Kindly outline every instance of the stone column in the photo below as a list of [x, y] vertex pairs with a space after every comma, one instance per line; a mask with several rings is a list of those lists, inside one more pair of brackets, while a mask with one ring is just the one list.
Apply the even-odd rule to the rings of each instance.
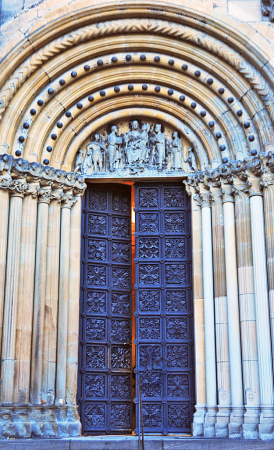
[[273, 395], [273, 377], [270, 330], [269, 306], [268, 301], [267, 275], [266, 264], [266, 254], [264, 228], [263, 201], [259, 183], [260, 179], [255, 177], [250, 179], [251, 186], [250, 195], [251, 221], [254, 274], [255, 295], [256, 315], [257, 336], [259, 363], [260, 388], [261, 398], [261, 415], [259, 429], [259, 433], [262, 438], [266, 438], [272, 436], [274, 420]]
[[36, 182], [32, 182], [29, 187], [23, 200], [20, 252], [19, 281], [19, 291], [17, 315], [16, 348], [14, 394], [13, 398], [15, 403], [29, 403], [30, 368], [31, 354], [32, 323], [33, 305], [34, 280], [35, 264], [36, 231], [37, 219], [37, 190], [40, 185]]
[[69, 432], [70, 436], [77, 436], [81, 434], [81, 426], [78, 413], [78, 406], [76, 406], [77, 381], [78, 373], [78, 356], [79, 334], [79, 317], [80, 295], [80, 271], [81, 241], [81, 194], [76, 192], [76, 202], [71, 210], [70, 227], [69, 282], [68, 309], [68, 323], [67, 346], [66, 384], [66, 402], [68, 405], [68, 410]]
[[69, 191], [63, 196], [61, 210], [61, 230], [60, 253], [60, 265], [59, 288], [58, 322], [57, 354], [57, 367], [56, 390], [56, 399], [55, 403], [58, 405], [62, 405], [66, 403], [66, 374], [67, 352], [67, 341], [68, 319], [68, 307], [69, 285], [69, 274], [70, 252], [70, 210], [75, 200], [72, 195], [72, 191]]
[[271, 334], [272, 336], [272, 351], [273, 367], [274, 365], [274, 183], [273, 185], [274, 180], [271, 178], [265, 178], [263, 181], [263, 199], [264, 207], [265, 229], [265, 234], [266, 252], [267, 262], [268, 284], [269, 301], [270, 311]]
[[202, 191], [200, 195], [201, 199], [202, 213], [202, 239], [203, 261], [203, 275], [204, 297], [205, 339], [206, 373], [206, 388], [207, 410], [205, 420], [204, 437], [215, 437], [215, 431], [217, 395], [216, 389], [217, 387], [216, 372], [215, 332], [214, 309], [213, 275], [212, 244], [211, 211], [210, 204], [211, 197], [209, 191]]
[[59, 292], [59, 264], [60, 242], [61, 205], [62, 189], [53, 189], [51, 193], [51, 202], [49, 206], [49, 215], [47, 237], [46, 287], [45, 306], [44, 336], [43, 349], [42, 401], [49, 405], [54, 405], [55, 401], [56, 369], [57, 335], [58, 294]]
[[203, 271], [202, 248], [202, 224], [201, 209], [193, 197], [195, 193], [188, 188], [189, 195], [192, 193], [191, 200], [192, 222], [192, 237], [193, 259], [193, 285], [194, 319], [194, 325], [195, 359], [196, 402], [193, 420], [193, 436], [198, 437], [204, 435], [204, 422], [206, 406], [206, 380], [205, 357], [205, 342], [204, 309], [203, 286]]
[[226, 284], [225, 259], [224, 226], [223, 208], [221, 194], [221, 189], [212, 187], [211, 191], [213, 195], [212, 206], [212, 226], [213, 248], [214, 293], [215, 301], [215, 315], [217, 362], [218, 407], [217, 422], [215, 427], [216, 433], [216, 437], [227, 437], [228, 433], [228, 426], [230, 414], [231, 397], [230, 376], [229, 351], [228, 342], [228, 326]]
[[5, 176], [0, 178], [0, 198], [1, 210], [0, 233], [0, 349], [1, 347], [4, 308], [5, 286], [6, 265], [7, 251], [8, 230], [9, 214], [9, 205], [10, 201], [8, 188], [11, 181], [11, 176]]
[[[44, 320], [45, 314], [46, 273], [47, 249], [48, 216], [48, 212], [51, 193], [51, 185], [47, 185], [38, 190], [38, 211], [37, 230], [36, 253], [35, 278], [34, 295], [33, 325], [32, 346], [31, 373], [30, 395], [31, 403], [35, 405], [38, 405], [42, 403], [42, 379], [43, 357]], [[37, 426], [33, 433], [38, 437], [42, 432], [39, 423], [40, 421], [37, 416]], [[40, 410], [37, 409], [37, 415]]]
[[18, 298], [19, 266], [20, 246], [21, 228], [22, 206], [24, 193], [27, 187], [25, 179], [21, 179], [11, 182], [10, 187], [11, 192], [9, 218], [8, 244], [7, 255], [5, 295], [4, 316], [3, 325], [2, 348], [1, 373], [1, 399], [3, 404], [10, 404], [13, 402], [14, 382], [15, 343], [16, 339], [16, 325]]
[[56, 391], [56, 395], [55, 404], [57, 405], [56, 412], [58, 427], [58, 436], [66, 436], [69, 432], [69, 427], [66, 416], [66, 383], [67, 361], [68, 315], [69, 278], [70, 250], [70, 210], [75, 201], [70, 190], [64, 194], [62, 198], [61, 215], [61, 229], [60, 252], [60, 263], [59, 286], [58, 319], [57, 353]]
[[235, 217], [237, 244], [237, 254], [239, 293], [240, 318], [241, 330], [242, 356], [244, 399], [246, 410], [244, 417], [243, 432], [243, 438], [258, 438], [258, 429], [260, 398], [257, 340], [256, 331], [255, 297], [254, 290], [253, 265], [252, 248], [250, 206], [249, 195], [245, 192], [244, 186], [237, 184], [234, 180], [235, 192]]
[[236, 241], [235, 226], [234, 199], [231, 194], [231, 186], [224, 183], [223, 188], [224, 231], [225, 249], [225, 258], [227, 293], [228, 317], [228, 327], [229, 349], [230, 369], [231, 391], [231, 404], [232, 410], [229, 427], [229, 433], [231, 437], [241, 437], [242, 433], [242, 427], [244, 411], [243, 404], [242, 370], [241, 355], [240, 326], [239, 316], [238, 293], [237, 261], [236, 256]]

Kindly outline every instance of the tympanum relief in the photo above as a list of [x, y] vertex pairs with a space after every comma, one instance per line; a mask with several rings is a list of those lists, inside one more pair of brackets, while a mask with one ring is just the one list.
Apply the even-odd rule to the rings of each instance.
[[75, 173], [81, 173], [87, 177], [97, 177], [144, 176], [175, 175], [177, 172], [181, 174], [185, 172], [194, 172], [198, 169], [196, 160], [195, 151], [189, 143], [181, 138], [178, 131], [167, 129], [160, 123], [155, 123], [141, 122], [133, 119], [132, 123], [125, 124], [113, 125], [107, 130], [102, 130], [98, 132], [90, 138], [90, 142], [85, 145], [86, 149], [79, 149], [76, 159], [75, 168]]

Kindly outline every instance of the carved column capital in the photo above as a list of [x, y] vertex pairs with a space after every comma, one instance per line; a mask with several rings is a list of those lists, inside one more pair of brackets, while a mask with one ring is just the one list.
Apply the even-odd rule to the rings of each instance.
[[10, 176], [5, 175], [0, 177], [0, 189], [8, 189], [12, 181], [11, 176]]
[[255, 196], [261, 196], [263, 195], [261, 182], [261, 178], [260, 177], [256, 177], [252, 176], [254, 177], [249, 177], [248, 183], [249, 187], [249, 195], [250, 197]]
[[40, 184], [38, 180], [34, 181], [32, 181], [28, 183], [28, 187], [25, 193], [25, 195], [30, 195], [34, 198], [37, 198], [38, 196], [38, 190], [40, 186]]
[[51, 200], [52, 184], [53, 183], [50, 183], [41, 187], [37, 190], [38, 194], [38, 203], [45, 203], [49, 204]]
[[250, 186], [249, 180], [243, 181], [239, 178], [237, 176], [233, 184], [233, 189], [232, 187], [234, 197], [237, 196], [249, 198]]
[[13, 179], [9, 184], [9, 189], [11, 197], [19, 197], [23, 198], [28, 189], [28, 185], [26, 181], [25, 177], [17, 179]]
[[76, 202], [77, 200], [78, 199], [73, 196], [73, 190], [69, 190], [69, 191], [64, 192], [62, 196], [61, 201], [62, 201], [61, 208], [67, 208], [71, 209], [71, 208]]
[[221, 192], [222, 190], [222, 201], [223, 203], [230, 202], [234, 202], [234, 188], [232, 184], [230, 184], [222, 183]]
[[274, 178], [272, 174], [264, 174], [261, 179], [260, 184], [261, 187], [263, 191], [266, 189], [270, 188], [273, 189], [274, 182]]
[[204, 189], [202, 190], [201, 190], [199, 195], [200, 199], [200, 205], [202, 208], [207, 207], [211, 207], [212, 202], [213, 198], [212, 192], [210, 190], [206, 190]]
[[212, 204], [215, 203], [222, 203], [222, 199], [223, 193], [221, 187], [215, 186], [211, 186], [210, 190], [211, 194], [211, 198]]
[[59, 188], [54, 188], [51, 190], [51, 194], [50, 198], [51, 200], [55, 200], [59, 203], [61, 202], [64, 194], [63, 189], [62, 187], [57, 187]]
[[77, 187], [73, 188], [73, 195], [76, 197], [80, 197], [82, 198], [85, 192], [85, 190], [87, 186], [86, 183], [84, 188], [79, 188]]

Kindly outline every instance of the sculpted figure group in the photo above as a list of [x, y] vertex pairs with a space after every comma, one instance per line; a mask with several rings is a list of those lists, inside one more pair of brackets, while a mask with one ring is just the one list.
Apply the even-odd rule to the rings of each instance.
[[141, 128], [137, 120], [133, 120], [131, 129], [129, 132], [119, 135], [119, 130], [117, 125], [113, 125], [106, 139], [103, 140], [99, 134], [95, 134], [94, 139], [87, 147], [86, 156], [84, 156], [84, 151], [80, 149], [76, 158], [75, 171], [88, 175], [107, 172], [115, 172], [118, 168], [128, 169], [132, 174], [147, 169], [157, 169], [158, 171], [169, 170], [182, 170], [185, 162], [188, 167], [187, 171], [196, 171], [197, 169], [195, 154], [191, 146], [187, 151], [187, 155], [183, 156], [183, 151], [182, 144], [177, 131], [173, 132], [171, 140], [163, 133], [161, 124], [156, 124], [154, 128], [148, 123], [143, 123]]

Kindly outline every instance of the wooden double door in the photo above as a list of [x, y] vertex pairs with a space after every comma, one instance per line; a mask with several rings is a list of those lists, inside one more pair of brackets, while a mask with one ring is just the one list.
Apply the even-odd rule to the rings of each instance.
[[89, 184], [83, 200], [82, 227], [82, 250], [78, 402], [84, 434], [126, 433], [139, 432], [140, 414], [140, 390], [142, 403], [142, 418], [145, 432], [168, 433], [190, 433], [194, 401], [193, 315], [192, 292], [190, 203], [182, 183], [137, 183], [133, 184]]

